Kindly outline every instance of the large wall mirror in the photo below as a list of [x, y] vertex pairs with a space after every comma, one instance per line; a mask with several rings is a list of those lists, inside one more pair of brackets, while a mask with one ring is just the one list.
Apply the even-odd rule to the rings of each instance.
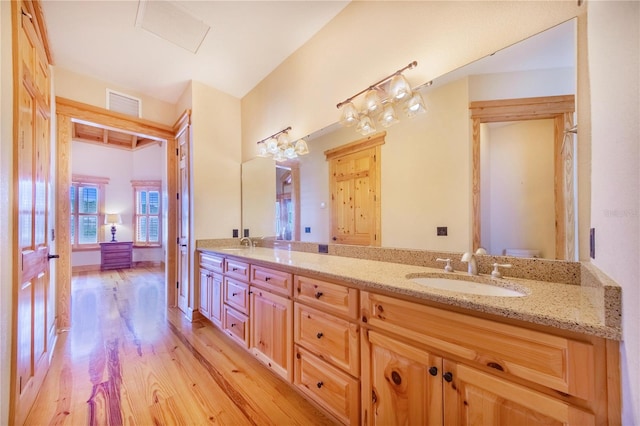
[[[385, 142], [381, 149], [381, 246], [388, 247], [460, 252], [472, 249], [476, 244], [485, 248], [491, 254], [509, 254], [577, 260], [577, 241], [570, 241], [571, 253], [557, 253], [554, 217], [542, 213], [554, 209], [555, 186], [554, 131], [568, 136], [562, 142], [576, 146], [575, 135], [567, 129], [555, 129], [553, 119], [481, 123], [479, 152], [482, 169], [480, 180], [474, 178], [474, 128], [470, 106], [477, 102], [513, 99], [576, 96], [576, 22], [571, 20], [497, 52], [490, 56], [434, 79], [432, 84], [421, 89], [428, 111], [413, 118], [401, 117], [399, 123], [386, 129]], [[352, 128], [343, 128], [336, 124], [310, 135], [308, 155], [299, 158], [297, 174], [299, 189], [297, 211], [295, 219], [296, 232], [286, 232], [287, 236], [301, 241], [323, 243], [331, 242], [330, 223], [329, 166], [323, 152], [363, 138]], [[278, 182], [275, 161], [256, 157], [243, 165], [243, 227], [255, 236], [276, 236], [276, 186]], [[479, 213], [474, 213], [474, 185], [483, 184], [483, 203]], [[576, 188], [576, 166], [572, 163], [569, 176], [564, 177], [570, 188]], [[266, 171], [263, 175], [256, 174], [257, 164]], [[575, 216], [576, 195], [570, 199]], [[446, 228], [446, 235], [438, 235], [437, 228]], [[477, 229], [482, 229], [481, 236], [473, 237]], [[568, 238], [578, 239], [573, 230]], [[576, 218], [569, 226], [577, 226]]]

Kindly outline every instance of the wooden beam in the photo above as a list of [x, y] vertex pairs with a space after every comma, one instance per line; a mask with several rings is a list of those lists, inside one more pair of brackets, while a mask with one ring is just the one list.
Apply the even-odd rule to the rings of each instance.
[[73, 121], [88, 124], [93, 126], [121, 132], [125, 133], [134, 134], [148, 138], [163, 141], [168, 139], [174, 137], [173, 128], [169, 126], [144, 119], [134, 117], [64, 98], [56, 97], [56, 109], [57, 113], [72, 117]]
[[108, 144], [109, 142], [109, 134], [107, 129], [103, 129], [103, 142], [104, 144]]
[[135, 149], [137, 145], [138, 137], [137, 135], [132, 135], [131, 140], [131, 148], [134, 149]]

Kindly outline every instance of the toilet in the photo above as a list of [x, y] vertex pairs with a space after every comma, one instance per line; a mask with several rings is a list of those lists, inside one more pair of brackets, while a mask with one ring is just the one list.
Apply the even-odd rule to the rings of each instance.
[[517, 249], [511, 248], [509, 249], [505, 249], [505, 255], [510, 256], [522, 258], [538, 258], [542, 256], [540, 250], [526, 249]]

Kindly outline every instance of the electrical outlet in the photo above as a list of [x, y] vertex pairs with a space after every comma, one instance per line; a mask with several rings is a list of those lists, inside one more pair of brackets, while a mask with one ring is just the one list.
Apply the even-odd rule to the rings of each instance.
[[239, 234], [239, 230], [237, 229], [233, 229], [232, 233], [233, 237], [234, 238], [238, 238]]
[[328, 253], [328, 245], [326, 244], [319, 244], [318, 247], [318, 252], [321, 253]]
[[437, 227], [437, 236], [447, 236], [448, 234], [448, 228], [445, 226], [439, 227], [441, 226]]
[[311, 228], [309, 227], [305, 227], [305, 231], [303, 232], [307, 233], [311, 233]]
[[244, 229], [243, 232], [243, 236], [245, 237], [249, 237], [249, 229]]
[[591, 228], [590, 231], [590, 257], [593, 259], [595, 259], [595, 228]]

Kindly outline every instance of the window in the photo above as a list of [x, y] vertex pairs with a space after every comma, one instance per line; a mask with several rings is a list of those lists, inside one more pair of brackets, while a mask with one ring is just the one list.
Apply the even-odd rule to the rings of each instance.
[[135, 238], [134, 245], [139, 246], [160, 246], [162, 243], [162, 225], [161, 220], [162, 216], [161, 197], [161, 181], [132, 181], [132, 185], [134, 189], [134, 199], [135, 205], [134, 212], [134, 234]]
[[104, 217], [103, 213], [104, 209], [104, 186], [110, 182], [108, 178], [74, 175], [72, 178], [72, 184], [70, 190], [70, 217], [71, 243], [73, 249], [94, 249], [98, 247], [98, 243], [104, 240], [103, 233], [100, 232], [100, 226]]

